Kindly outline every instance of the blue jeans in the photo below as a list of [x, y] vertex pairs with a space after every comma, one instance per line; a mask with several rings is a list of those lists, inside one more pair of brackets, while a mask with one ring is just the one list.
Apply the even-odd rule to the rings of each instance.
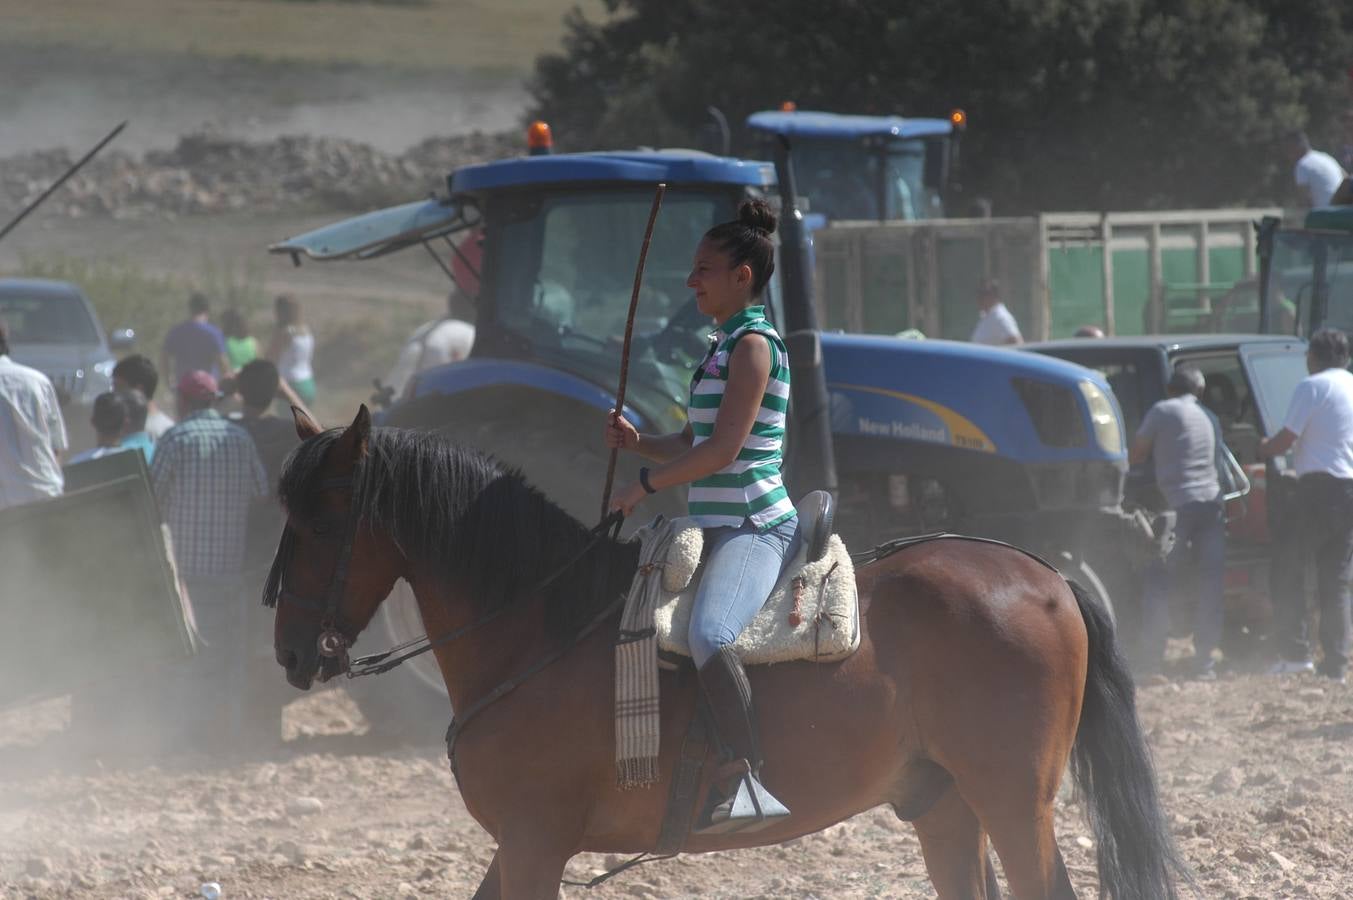
[[1159, 666], [1163, 659], [1170, 623], [1170, 597], [1180, 585], [1186, 561], [1196, 573], [1197, 603], [1194, 630], [1195, 663], [1203, 667], [1210, 665], [1211, 653], [1220, 643], [1224, 612], [1225, 523], [1224, 507], [1219, 501], [1186, 503], [1176, 511], [1175, 543], [1167, 558], [1152, 565], [1146, 574], [1143, 608], [1142, 660], [1152, 667]]
[[708, 550], [703, 575], [695, 600], [691, 618], [688, 639], [692, 657], [697, 667], [701, 667], [722, 647], [732, 644], [765, 604], [779, 579], [786, 561], [794, 556], [800, 539], [798, 516], [765, 531], [758, 531], [749, 521], [738, 527], [721, 527], [705, 529], [705, 540]]

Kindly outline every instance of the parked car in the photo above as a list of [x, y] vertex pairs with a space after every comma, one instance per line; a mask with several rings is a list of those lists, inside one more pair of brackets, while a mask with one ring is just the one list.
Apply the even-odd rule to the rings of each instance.
[[[1228, 505], [1227, 652], [1244, 651], [1266, 629], [1271, 616], [1269, 573], [1272, 554], [1271, 535], [1281, 528], [1281, 490], [1284, 461], [1266, 464], [1257, 454], [1259, 440], [1280, 430], [1296, 383], [1306, 376], [1306, 342], [1283, 335], [1235, 334], [1202, 334], [1049, 341], [1024, 345], [1026, 350], [1075, 362], [1103, 373], [1119, 402], [1129, 442], [1149, 407], [1166, 396], [1166, 384], [1175, 366], [1187, 363], [1198, 367], [1207, 381], [1202, 402], [1219, 418], [1225, 443], [1247, 474], [1252, 488], [1247, 496]], [[1148, 467], [1131, 471], [1125, 489], [1124, 505], [1156, 511], [1162, 505]]]
[[0, 317], [8, 326], [11, 355], [16, 362], [38, 369], [52, 380], [61, 403], [72, 451], [93, 446], [94, 438], [89, 421], [94, 397], [111, 389], [111, 371], [116, 362], [114, 352], [128, 349], [134, 344], [134, 333], [129, 329], [118, 329], [109, 334], [103, 328], [89, 299], [78, 286], [67, 282], [32, 278], [0, 278]]

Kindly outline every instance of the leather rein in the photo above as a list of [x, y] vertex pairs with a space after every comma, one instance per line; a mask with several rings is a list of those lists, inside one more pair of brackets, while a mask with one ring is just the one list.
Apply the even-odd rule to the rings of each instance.
[[[322, 479], [318, 490], [350, 490], [351, 498], [343, 542], [323, 600], [303, 597], [280, 585], [277, 603], [286, 603], [319, 614], [320, 630], [317, 640], [317, 651], [321, 658], [337, 660], [340, 671], [349, 679], [388, 672], [410, 659], [461, 638], [513, 610], [558, 579], [579, 562], [604, 539], [617, 537], [625, 516], [617, 510], [590, 530], [587, 544], [514, 603], [505, 605], [463, 626], [431, 639], [425, 635], [378, 653], [349, 660], [348, 651], [357, 636], [349, 637], [340, 622], [340, 609], [349, 577], [353, 547], [359, 522], [358, 495], [353, 488], [359, 481], [361, 462], [353, 475]], [[560, 656], [617, 610], [620, 600], [616, 600], [560, 650], [551, 654], [519, 676], [502, 684], [459, 718], [462, 723], [472, 715], [499, 698]]]

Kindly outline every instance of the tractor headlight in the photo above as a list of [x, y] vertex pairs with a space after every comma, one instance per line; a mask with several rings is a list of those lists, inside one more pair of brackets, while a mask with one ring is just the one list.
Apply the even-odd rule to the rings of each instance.
[[1078, 387], [1087, 404], [1096, 440], [1100, 448], [1106, 453], [1119, 454], [1125, 452], [1122, 428], [1119, 413], [1113, 400], [1099, 386], [1088, 380], [1083, 380], [1078, 383]]

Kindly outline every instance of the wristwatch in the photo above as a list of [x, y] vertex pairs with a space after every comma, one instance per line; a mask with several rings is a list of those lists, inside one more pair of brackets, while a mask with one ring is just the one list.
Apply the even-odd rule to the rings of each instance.
[[649, 471], [648, 467], [641, 467], [639, 470], [639, 481], [644, 490], [650, 495], [658, 492], [649, 482]]

